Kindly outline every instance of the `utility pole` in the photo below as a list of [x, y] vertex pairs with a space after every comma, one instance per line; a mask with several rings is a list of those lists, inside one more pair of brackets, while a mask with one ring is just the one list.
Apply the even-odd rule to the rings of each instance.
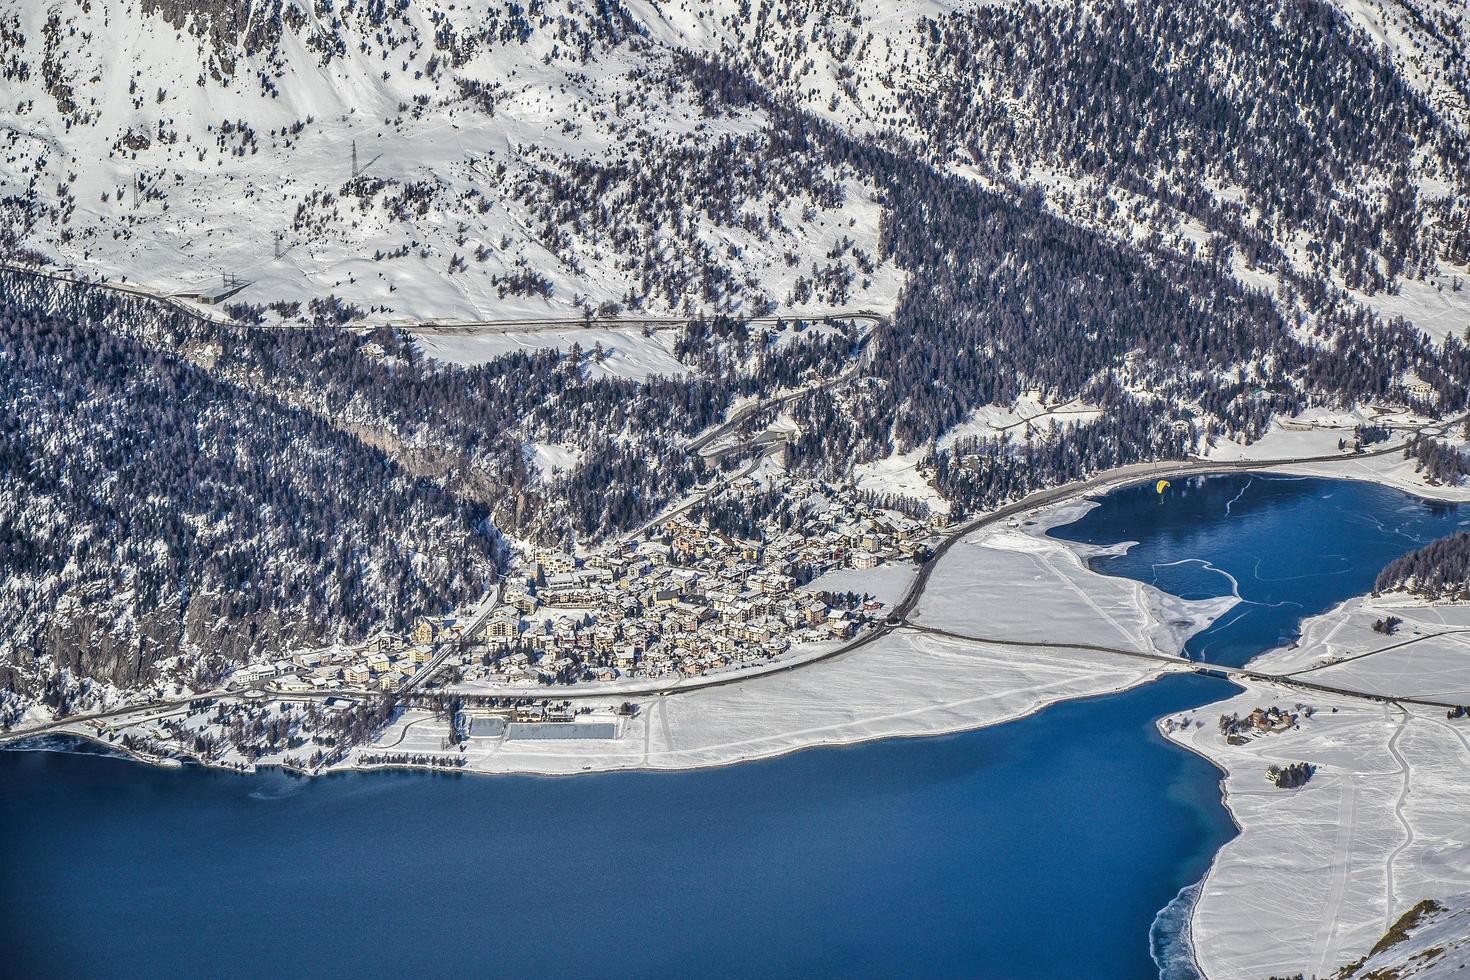
[[277, 230], [274, 234], [274, 257], [278, 260], [283, 256], [283, 249], [282, 245], [283, 239], [283, 233]]
[[349, 179], [349, 183], [356, 180], [359, 176], [374, 165], [381, 158], [381, 154], [373, 157], [363, 164], [359, 165], [359, 160], [355, 138], [351, 144], [351, 173]]

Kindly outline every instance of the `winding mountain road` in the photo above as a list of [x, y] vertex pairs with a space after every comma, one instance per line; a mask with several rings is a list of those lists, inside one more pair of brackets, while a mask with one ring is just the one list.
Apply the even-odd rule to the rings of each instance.
[[1411, 767], [1398, 748], [1398, 742], [1410, 722], [1409, 712], [1398, 705], [1400, 717], [1393, 733], [1388, 742], [1388, 750], [1399, 767], [1398, 772], [1401, 777], [1401, 785], [1393, 807], [1394, 816], [1404, 837], [1388, 855], [1385, 861], [1386, 918], [1384, 926], [1385, 933], [1392, 925], [1394, 912], [1398, 907], [1395, 885], [1396, 862], [1400, 854], [1415, 842], [1415, 834], [1412, 826], [1404, 815], [1404, 807], [1411, 789]]

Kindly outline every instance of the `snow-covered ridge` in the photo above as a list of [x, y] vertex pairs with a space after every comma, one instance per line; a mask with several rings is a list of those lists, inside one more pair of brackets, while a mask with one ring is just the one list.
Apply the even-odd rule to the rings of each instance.
[[1333, 980], [1351, 980], [1356, 977], [1403, 980], [1459, 977], [1470, 964], [1470, 894], [1460, 894], [1440, 900], [1427, 899], [1412, 908], [1390, 927], [1364, 958], [1333, 975]]
[[372, 4], [310, 10], [289, 1], [231, 5], [101, 0], [87, 4], [0, 3], [0, 23], [15, 40], [6, 72], [13, 113], [0, 133], [0, 183], [31, 202], [12, 215], [13, 230], [26, 246], [87, 271], [181, 292], [220, 286], [225, 273], [251, 283], [234, 300], [256, 304], [302, 302], [331, 293], [385, 320], [496, 319], [619, 309], [667, 312], [691, 308], [759, 313], [845, 305], [892, 307], [901, 278], [876, 258], [878, 209], [862, 180], [768, 148], [771, 138], [759, 114], [708, 118], [670, 75], [669, 52], [627, 9], [565, 0], [530, 5]]
[[[239, 276], [241, 303], [304, 302], [330, 293], [383, 318], [486, 320], [583, 310], [801, 312], [844, 305], [891, 309], [904, 281], [880, 245], [881, 196], [869, 177], [804, 153], [757, 107], [712, 110], [681, 66], [685, 56], [728, 67], [795, 109], [1006, 194], [1035, 193], [1060, 216], [1122, 242], [1213, 258], [1230, 248], [1244, 282], [1277, 292], [1284, 270], [1320, 275], [1355, 300], [1444, 336], [1470, 311], [1463, 223], [1466, 172], [1451, 144], [1464, 135], [1463, 0], [1346, 0], [1334, 41], [1360, 55], [1322, 67], [1349, 77], [1293, 78], [1283, 93], [1320, 132], [1278, 131], [1269, 113], [1248, 114], [1252, 81], [1297, 45], [1277, 36], [1258, 49], [1222, 6], [1155, 17], [1107, 3], [1063, 5], [917, 0], [618, 2], [306, 4], [305, 0], [103, 0], [41, 4], [3, 0], [0, 27], [10, 57], [0, 66], [15, 107], [1, 134], [0, 178], [13, 205], [8, 232], [18, 243], [81, 269], [176, 291], [207, 289]], [[1150, 146], [1136, 146], [1137, 174], [1106, 176], [1089, 149], [1047, 114], [1052, 99], [994, 50], [956, 58], [966, 32], [1014, 31], [1035, 58], [1046, 45], [1085, 48], [1124, 16], [1180, 57], [1137, 65], [1141, 50], [1115, 44], [1096, 53], [1126, 73], [1157, 72], [1179, 96], [1231, 108], [1251, 150], [1232, 163], [1203, 154], [1211, 133], [1193, 115], [1164, 120], [1151, 100], [1124, 92], [1097, 138], [1113, 153], [1137, 128], [1160, 129], [1189, 147], [1149, 168]], [[1333, 172], [1316, 216], [1289, 218], [1270, 201], [1302, 190], [1283, 183], [1315, 164], [1301, 155], [1322, 143]], [[1327, 105], [1340, 87], [1376, 138], [1346, 140]], [[1057, 64], [1052, 96], [1083, 98], [1100, 88], [1074, 64]], [[1189, 60], [1215, 44], [1239, 46], [1194, 93]], [[1361, 147], [1408, 140], [1417, 146], [1395, 171]], [[1275, 172], [1251, 175], [1243, 161], [1275, 156]], [[1402, 78], [1374, 74], [1366, 58], [1383, 58]]]

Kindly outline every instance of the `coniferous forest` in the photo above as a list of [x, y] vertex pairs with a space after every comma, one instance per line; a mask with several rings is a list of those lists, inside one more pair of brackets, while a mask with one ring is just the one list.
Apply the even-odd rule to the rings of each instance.
[[[1462, 329], [1427, 329], [1401, 295], [1457, 295], [1470, 250], [1470, 145], [1462, 106], [1470, 84], [1462, 54], [1421, 73], [1330, 2], [978, 4], [898, 22], [863, 0], [695, 4], [702, 28], [676, 39], [621, 2], [493, 4], [418, 21], [410, 3], [345, 4], [315, 19], [290, 0], [260, 4], [257, 17], [208, 1], [142, 5], [164, 42], [197, 46], [202, 70], [186, 84], [207, 101], [227, 89], [263, 118], [192, 118], [176, 89], [131, 84], [128, 113], [157, 115], [149, 125], [116, 122], [97, 82], [67, 67], [94, 52], [90, 5], [58, 5], [28, 37], [21, 16], [0, 17], [17, 117], [75, 151], [86, 133], [133, 179], [86, 193], [88, 169], [10, 129], [1, 192], [0, 399], [0, 690], [59, 690], [79, 678], [145, 684], [161, 662], [180, 656], [205, 679], [256, 653], [362, 637], [474, 601], [504, 572], [512, 540], [573, 549], [635, 530], [694, 487], [728, 476], [750, 456], [702, 457], [687, 444], [751, 400], [790, 396], [746, 421], [744, 435], [783, 419], [788, 473], [837, 481], [899, 453], [958, 517], [1128, 462], [1185, 458], [1226, 440], [1254, 443], [1279, 419], [1311, 409], [1388, 405], [1442, 420], [1466, 411], [1470, 353]], [[430, 359], [396, 308], [414, 269], [420, 295], [475, 295], [565, 316], [679, 315], [671, 370], [629, 377], [605, 370], [601, 344], [525, 347], [464, 367]], [[263, 266], [331, 246], [357, 263], [310, 295], [243, 294], [216, 320], [178, 304], [51, 276], [62, 263], [150, 254], [152, 240], [192, 221], [189, 247], [227, 235]], [[387, 118], [352, 121], [386, 146], [452, 130], [463, 154], [407, 172], [371, 155], [367, 136], [288, 109], [290, 85], [333, 72], [381, 87]], [[285, 160], [308, 170], [325, 134], [353, 152], [268, 226], [252, 220], [269, 205], [252, 182]], [[1449, 594], [1464, 577], [1458, 537], [1402, 559], [1380, 583]], [[1026, 399], [1091, 406], [1087, 419], [999, 432], [962, 429], [981, 411]], [[575, 94], [538, 140], [495, 130], [502, 116], [526, 111], [525, 67], [549, 72], [538, 98]], [[1470, 475], [1460, 432], [1407, 448], [1421, 474], [1446, 485]], [[695, 513], [741, 536], [798, 516], [771, 490], [747, 513], [710, 504]], [[1455, 24], [1426, 24], [1412, 58], [1465, 49]], [[810, 312], [871, 306], [882, 316], [805, 328]], [[863, 487], [872, 499], [921, 515], [929, 503], [888, 487]], [[542, 472], [538, 446], [568, 464]]]

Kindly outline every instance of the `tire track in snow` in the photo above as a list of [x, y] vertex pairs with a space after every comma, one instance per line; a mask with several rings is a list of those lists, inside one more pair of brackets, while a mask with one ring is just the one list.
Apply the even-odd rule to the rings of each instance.
[[1394, 807], [1394, 814], [1403, 832], [1404, 838], [1389, 854], [1385, 862], [1385, 934], [1393, 924], [1397, 902], [1394, 883], [1396, 862], [1400, 854], [1415, 841], [1414, 829], [1404, 817], [1403, 810], [1410, 788], [1410, 768], [1397, 746], [1399, 739], [1407, 727], [1410, 715], [1402, 706], [1395, 705], [1402, 714], [1400, 721], [1388, 743], [1389, 752], [1398, 763], [1402, 782]]
[[1328, 950], [1338, 922], [1347, 882], [1350, 856], [1352, 852], [1355, 834], [1358, 791], [1355, 778], [1349, 773], [1342, 776], [1342, 790], [1334, 857], [1335, 874], [1313, 945], [1312, 960], [1316, 965], [1311, 976], [1328, 976], [1332, 967], [1327, 961]]

